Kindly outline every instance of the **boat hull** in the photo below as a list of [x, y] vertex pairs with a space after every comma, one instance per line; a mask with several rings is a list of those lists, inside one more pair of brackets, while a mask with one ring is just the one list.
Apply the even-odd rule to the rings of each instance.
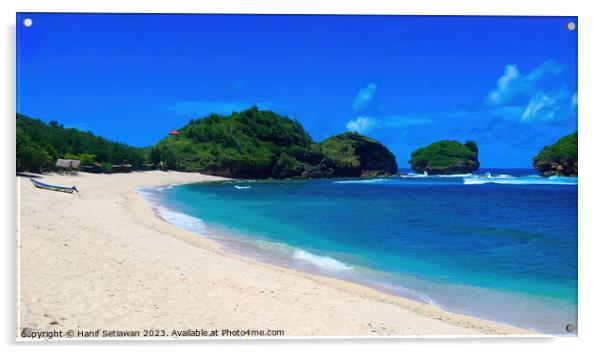
[[70, 187], [59, 186], [46, 184], [36, 180], [32, 179], [30, 179], [33, 185], [37, 188], [55, 191], [72, 194], [73, 193], [78, 191], [75, 187], [76, 186]]

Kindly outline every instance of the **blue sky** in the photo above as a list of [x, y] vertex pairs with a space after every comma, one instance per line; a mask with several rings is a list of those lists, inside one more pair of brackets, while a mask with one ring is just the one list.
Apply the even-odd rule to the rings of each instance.
[[[320, 141], [331, 135], [349, 130], [356, 131], [382, 141], [396, 154], [400, 167], [406, 167], [411, 151], [440, 139], [475, 140], [480, 148], [480, 159], [482, 167], [529, 167], [533, 156], [543, 146], [577, 129], [577, 30], [569, 31], [566, 24], [577, 19], [568, 17], [464, 17], [196, 15], [43, 14], [17, 14], [17, 111], [46, 121], [57, 120], [66, 126], [91, 131], [111, 139], [139, 146], [153, 145], [171, 129], [181, 127], [191, 118], [200, 118], [212, 112], [225, 114], [255, 105], [297, 118], [315, 140]], [[34, 20], [31, 28], [19, 25], [24, 17]]]

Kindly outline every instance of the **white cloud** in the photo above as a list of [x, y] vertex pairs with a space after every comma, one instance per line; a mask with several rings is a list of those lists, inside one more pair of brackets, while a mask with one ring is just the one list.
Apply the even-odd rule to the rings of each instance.
[[564, 100], [566, 105], [567, 94], [565, 90], [561, 90], [553, 94], [547, 93], [540, 91], [534, 96], [531, 99], [523, 112], [521, 119], [524, 122], [548, 121], [558, 119], [558, 114], [562, 108], [562, 103]]
[[354, 120], [349, 121], [346, 125], [347, 130], [363, 134], [370, 130], [376, 125], [376, 121], [373, 119], [369, 117], [359, 117]]
[[376, 116], [378, 117], [361, 116], [346, 123], [347, 130], [357, 132], [362, 134], [374, 130], [384, 128], [404, 128], [410, 126], [434, 123], [432, 120], [425, 118], [398, 116], [390, 115], [392, 116]]
[[354, 99], [352, 104], [352, 108], [354, 112], [358, 112], [363, 111], [370, 107], [373, 101], [377, 91], [377, 85], [370, 83], [365, 87], [361, 88]]
[[383, 104], [378, 102], [375, 98], [378, 89], [377, 85], [373, 83], [369, 83], [368, 85], [360, 89], [353, 101], [352, 106], [353, 110], [358, 116], [346, 123], [347, 130], [357, 132], [362, 134], [373, 130], [391, 128], [391, 129], [408, 127], [414, 125], [428, 124], [434, 121], [424, 118], [395, 115], [385, 115], [379, 114], [383, 109]]
[[575, 108], [578, 106], [578, 93], [576, 92], [572, 95], [571, 101], [571, 105], [574, 109]]
[[506, 65], [504, 73], [498, 80], [496, 89], [490, 92], [487, 98], [487, 102], [493, 105], [500, 104], [508, 95], [511, 89], [520, 78], [520, 73], [516, 65]]
[[541, 64], [531, 71], [524, 75], [519, 70], [517, 65], [507, 64], [502, 75], [497, 81], [496, 88], [489, 93], [486, 99], [486, 103], [492, 106], [497, 106], [515, 104], [517, 100], [525, 99], [535, 91], [537, 83], [548, 74], [557, 75], [562, 71], [562, 67], [557, 64], [554, 60], [550, 60]]
[[537, 81], [547, 74], [551, 74], [556, 75], [562, 72], [563, 68], [554, 61], [556, 60], [549, 60], [544, 62], [525, 76], [525, 81], [529, 82], [533, 82]]

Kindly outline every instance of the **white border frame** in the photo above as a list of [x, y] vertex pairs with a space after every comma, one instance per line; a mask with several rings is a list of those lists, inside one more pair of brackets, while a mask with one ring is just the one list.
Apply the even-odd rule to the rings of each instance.
[[[45, 352], [80, 352], [80, 342], [60, 343], [56, 342], [43, 346], [24, 343], [15, 345], [15, 265], [16, 187], [14, 174], [15, 50], [15, 12], [201, 13], [338, 14], [463, 15], [523, 15], [546, 16], [578, 16], [579, 36], [579, 124], [581, 155], [579, 186], [579, 338], [534, 339], [526, 338], [448, 339], [407, 339], [287, 340], [221, 341], [217, 342], [201, 341], [136, 343], [135, 348], [132, 342], [118, 342], [120, 348], [130, 351], [144, 345], [144, 351], [162, 353], [168, 348], [164, 345], [178, 345], [177, 351], [194, 350], [194, 346], [203, 345], [202, 350], [235, 347], [250, 352], [281, 352], [285, 350], [304, 351], [307, 345], [319, 345], [323, 347], [340, 346], [340, 350], [364, 352], [368, 346], [378, 346], [379, 351], [407, 351], [424, 350], [430, 352], [446, 351], [450, 343], [463, 352], [507, 352], [523, 349], [567, 354], [573, 351], [589, 350], [601, 346], [597, 343], [598, 317], [602, 316], [598, 299], [602, 299], [602, 285], [596, 270], [602, 269], [599, 253], [601, 249], [600, 232], [602, 224], [597, 203], [602, 197], [597, 176], [602, 176], [598, 151], [602, 151], [599, 135], [602, 116], [600, 107], [597, 103], [602, 60], [601, 43], [602, 12], [595, 8], [595, 1], [575, 0], [404, 0], [370, 0], [360, 1], [312, 0], [175, 0], [165, 1], [149, 0], [141, 1], [105, 0], [96, 2], [69, 0], [8, 0], [8, 4], [2, 3], [3, 41], [2, 69], [4, 73], [1, 97], [5, 115], [2, 132], [4, 157], [9, 163], [2, 174], [2, 190], [5, 201], [2, 205], [2, 224], [5, 228], [4, 238], [5, 286], [2, 295], [4, 308], [8, 309], [2, 320], [3, 343], [16, 351], [41, 349]], [[104, 348], [95, 345], [85, 349], [94, 352], [105, 352]]]

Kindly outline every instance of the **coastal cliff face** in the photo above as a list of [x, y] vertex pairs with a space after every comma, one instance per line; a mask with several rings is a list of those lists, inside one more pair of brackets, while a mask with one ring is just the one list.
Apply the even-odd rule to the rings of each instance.
[[398, 171], [393, 154], [380, 143], [355, 133], [342, 134], [328, 139], [321, 144], [314, 142], [297, 121], [270, 111], [261, 111], [254, 107], [242, 112], [224, 116], [214, 114], [202, 119], [192, 120], [179, 130], [179, 135], [168, 136], [149, 151], [150, 159], [153, 163], [163, 162], [171, 169], [202, 173], [237, 178], [322, 178], [340, 176], [383, 175], [393, 174]]
[[538, 170], [540, 174], [547, 177], [550, 176], [578, 176], [578, 134], [576, 131], [575, 133], [561, 137], [555, 144], [544, 147], [533, 159], [533, 167]]
[[327, 160], [332, 163], [332, 167], [334, 171], [334, 176], [341, 177], [355, 177], [360, 176], [365, 177], [386, 176], [396, 174], [398, 170], [395, 157], [384, 145], [377, 141], [361, 135], [357, 133], [348, 132], [331, 137], [322, 142], [320, 145]]
[[412, 154], [409, 163], [413, 170], [421, 173], [426, 172], [429, 174], [440, 174], [444, 175], [465, 173], [469, 173], [473, 172], [479, 168], [480, 164], [478, 160], [478, 147], [475, 142], [469, 141], [462, 145], [459, 141], [443, 140], [434, 143], [426, 147], [415, 150]]

